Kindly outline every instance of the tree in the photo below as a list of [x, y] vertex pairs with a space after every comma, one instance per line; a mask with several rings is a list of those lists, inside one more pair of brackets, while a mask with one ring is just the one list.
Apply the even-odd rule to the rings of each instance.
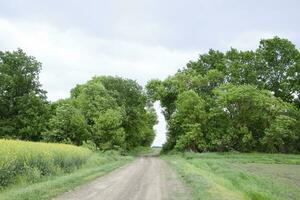
[[253, 51], [244, 51], [246, 52], [236, 50], [232, 48], [232, 49], [227, 52], [226, 53], [226, 57], [227, 59], [226, 64], [228, 67], [226, 71], [226, 81], [237, 85], [242, 84], [246, 84], [259, 85], [261, 80], [260, 70], [261, 70], [260, 62], [257, 58], [257, 53]]
[[82, 145], [85, 140], [86, 142], [89, 137], [88, 127], [87, 126], [86, 121], [80, 110], [73, 105], [71, 100], [62, 100], [55, 103], [55, 112], [52, 116], [49, 121], [49, 128], [43, 135], [44, 140], [52, 142], [57, 142], [72, 143], [78, 145]]
[[91, 140], [101, 149], [130, 149], [141, 145], [150, 146], [154, 138], [154, 132], [153, 127], [156, 123], [156, 116], [151, 106], [147, 104], [147, 99], [141, 86], [138, 85], [135, 81], [118, 77], [102, 76], [92, 78], [92, 79], [84, 84], [78, 85], [73, 89], [71, 91], [71, 96], [70, 100], [75, 108], [80, 111], [84, 117], [89, 133], [89, 140]]
[[124, 143], [124, 136], [122, 128], [122, 122], [125, 116], [124, 108], [118, 106], [116, 100], [110, 95], [108, 90], [104, 87], [102, 83], [93, 79], [84, 84], [78, 85], [71, 91], [71, 99], [74, 103], [74, 105], [83, 115], [86, 122], [90, 137], [88, 139], [93, 141], [97, 146], [97, 147], [101, 149], [118, 148], [126, 146]]
[[299, 106], [299, 96], [300, 92], [299, 88], [300, 82], [300, 52], [296, 48], [294, 44], [287, 40], [276, 37], [272, 39], [260, 40], [260, 45], [257, 51], [257, 58], [259, 59], [260, 71], [259, 77], [263, 88], [268, 90], [273, 91], [275, 96], [278, 97], [287, 102], [293, 103], [294, 102]]
[[119, 111], [115, 109], [109, 109], [101, 113], [95, 120], [95, 124], [92, 129], [93, 129], [93, 140], [94, 140], [96, 144], [98, 144], [100, 148], [105, 150], [110, 149], [114, 149], [123, 148], [123, 150], [126, 146], [125, 139], [125, 132], [123, 127], [121, 126], [122, 124], [123, 117], [121, 111]]
[[143, 90], [141, 86], [134, 81], [129, 79], [124, 79], [119, 77], [104, 76], [96, 77], [93, 80], [93, 81], [102, 83], [108, 92], [115, 100], [119, 107], [123, 107], [125, 115], [121, 125], [124, 129], [125, 133], [125, 143], [129, 149], [133, 148], [137, 146], [143, 145], [150, 146], [154, 138], [154, 132], [153, 127], [156, 123], [156, 115], [153, 115], [153, 110], [151, 110], [151, 105], [147, 105], [147, 97]]
[[275, 119], [273, 123], [271, 125], [266, 131], [265, 135], [262, 139], [262, 144], [266, 145], [266, 147], [267, 151], [272, 152], [281, 152], [286, 153], [290, 152], [294, 153], [299, 152], [300, 149], [299, 145], [300, 141], [300, 134], [299, 130], [300, 126], [299, 119], [298, 120], [292, 117], [284, 115], [278, 115]]
[[49, 105], [46, 99], [46, 92], [42, 90], [39, 81], [39, 73], [41, 69], [41, 64], [34, 57], [28, 56], [20, 49], [16, 51], [10, 52], [0, 52], [0, 136], [7, 138], [15, 138], [29, 140], [41, 140], [41, 134], [46, 128], [47, 121], [49, 117]]
[[228, 84], [222, 86], [214, 91], [217, 96], [216, 101], [216, 105], [220, 112], [224, 112], [228, 118], [231, 128], [231, 132], [233, 132], [232, 143], [232, 147], [236, 150], [244, 151], [263, 150], [260, 140], [264, 137], [265, 131], [272, 123], [276, 116], [280, 113], [284, 113], [284, 104], [281, 100], [276, 98], [268, 90], [260, 90], [251, 85], [243, 85], [237, 86]]
[[[186, 67], [164, 80], [155, 80], [149, 81], [146, 87], [150, 102], [159, 101], [163, 108], [163, 112], [168, 124], [168, 133], [167, 142], [164, 146], [164, 150], [170, 150], [174, 148], [181, 150], [206, 151], [226, 151], [230, 150], [249, 151], [267, 151], [294, 152], [299, 151], [298, 144], [299, 115], [300, 63], [300, 53], [290, 41], [274, 37], [275, 38], [260, 41], [260, 47], [254, 51], [239, 51], [233, 48], [225, 53], [211, 49], [208, 53], [200, 55], [198, 60], [189, 62]], [[193, 107], [201, 104], [201, 113]], [[198, 98], [202, 99], [203, 103], [196, 102]], [[188, 109], [184, 109], [183, 105], [187, 105]]]
[[186, 91], [179, 95], [178, 100], [177, 98], [176, 104], [177, 110], [172, 116], [170, 120], [170, 128], [167, 136], [174, 138], [176, 140], [172, 140], [175, 144], [169, 144], [168, 147], [176, 146], [174, 147], [181, 150], [190, 149], [196, 151], [202, 151], [206, 149], [206, 144], [205, 137], [202, 131], [202, 125], [205, 124], [205, 111], [204, 109], [205, 105], [204, 100], [200, 97], [193, 91]]

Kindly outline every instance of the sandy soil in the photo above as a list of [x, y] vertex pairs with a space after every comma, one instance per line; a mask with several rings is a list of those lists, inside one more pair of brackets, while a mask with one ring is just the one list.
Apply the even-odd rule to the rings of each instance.
[[85, 185], [79, 187], [54, 199], [57, 200], [169, 200], [173, 199], [180, 200], [189, 200], [191, 199], [188, 191], [187, 191], [174, 172], [165, 162], [157, 157], [141, 157], [132, 163], [117, 170], [103, 177], [101, 177]]

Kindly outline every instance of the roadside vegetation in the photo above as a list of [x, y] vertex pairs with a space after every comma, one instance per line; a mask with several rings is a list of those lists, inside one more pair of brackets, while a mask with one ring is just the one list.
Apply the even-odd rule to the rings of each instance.
[[86, 163], [86, 162], [93, 153], [89, 149], [65, 144], [52, 144], [11, 140], [4, 140], [0, 139], [0, 187], [1, 189], [9, 185], [19, 182], [34, 182], [42, 177], [66, 172], [70, 172]]
[[163, 148], [164, 152], [172, 150], [201, 152], [214, 151], [223, 152], [227, 151], [254, 152], [263, 152], [300, 153], [300, 147], [300, 51], [288, 40], [275, 37], [274, 38], [261, 40], [259, 46], [256, 50], [242, 51], [233, 48], [226, 52], [211, 49], [208, 53], [200, 55], [198, 60], [189, 62], [186, 67], [164, 80], [151, 80], [147, 86], [148, 96], [153, 101], [160, 101], [168, 126], [167, 141]]
[[14, 139], [34, 141], [42, 141], [80, 145], [86, 143], [93, 144], [97, 149], [106, 150], [113, 149], [123, 151], [127, 151], [139, 146], [150, 146], [154, 138], [154, 132], [153, 127], [156, 123], [156, 115], [152, 105], [148, 103], [146, 94], [142, 87], [135, 81], [119, 77], [105, 76], [95, 76], [90, 80], [83, 84], [77, 85], [71, 90], [69, 98], [59, 100], [55, 102], [49, 102], [46, 95], [48, 93], [42, 89], [39, 80], [39, 76], [42, 66], [34, 57], [28, 55], [20, 49], [12, 52], [4, 52], [0, 51], [0, 138]]
[[232, 200], [236, 199], [255, 200], [273, 200], [300, 199], [300, 155], [273, 154], [253, 153], [176, 153], [174, 154], [163, 155], [163, 159], [167, 161], [178, 173], [186, 184], [190, 189], [192, 194], [195, 199], [205, 199], [210, 200], [225, 199]]
[[15, 199], [22, 200], [42, 200], [50, 199], [77, 186], [92, 180], [109, 172], [133, 160], [135, 157], [122, 155], [118, 151], [94, 152], [86, 148], [71, 145], [34, 142], [29, 142], [10, 140], [0, 140], [0, 188], [0, 200], [7, 200]]

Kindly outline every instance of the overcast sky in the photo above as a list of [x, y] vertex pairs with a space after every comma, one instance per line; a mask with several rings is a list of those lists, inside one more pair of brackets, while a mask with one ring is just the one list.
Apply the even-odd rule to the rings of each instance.
[[[162, 79], [182, 68], [190, 60], [195, 60], [200, 53], [207, 52], [209, 48], [224, 50], [233, 47], [240, 49], [255, 49], [260, 39], [278, 36], [290, 39], [299, 49], [300, 43], [300, 0], [251, 0], [246, 1], [236, 0], [120, 0], [42, 0], [0, 0], [0, 50], [13, 50], [21, 48], [31, 55], [36, 57], [43, 65], [40, 79], [44, 89], [48, 91], [48, 97], [52, 101], [62, 98], [68, 97], [70, 89], [78, 83], [83, 83], [95, 75], [116, 75], [137, 80], [143, 86], [149, 79], [156, 78]], [[165, 140], [165, 122], [160, 114], [160, 123], [156, 126], [157, 134], [154, 144], [161, 145]]]

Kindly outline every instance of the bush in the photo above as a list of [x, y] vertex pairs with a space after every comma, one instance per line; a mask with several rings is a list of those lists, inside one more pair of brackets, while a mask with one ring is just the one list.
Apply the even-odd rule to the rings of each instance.
[[18, 180], [33, 179], [28, 181], [34, 181], [42, 176], [46, 176], [56, 174], [62, 172], [69, 172], [79, 167], [86, 162], [86, 161], [93, 152], [88, 149], [65, 144], [59, 144], [35, 142], [29, 142], [14, 140], [0, 140], [0, 189], [8, 185], [20, 181]]

